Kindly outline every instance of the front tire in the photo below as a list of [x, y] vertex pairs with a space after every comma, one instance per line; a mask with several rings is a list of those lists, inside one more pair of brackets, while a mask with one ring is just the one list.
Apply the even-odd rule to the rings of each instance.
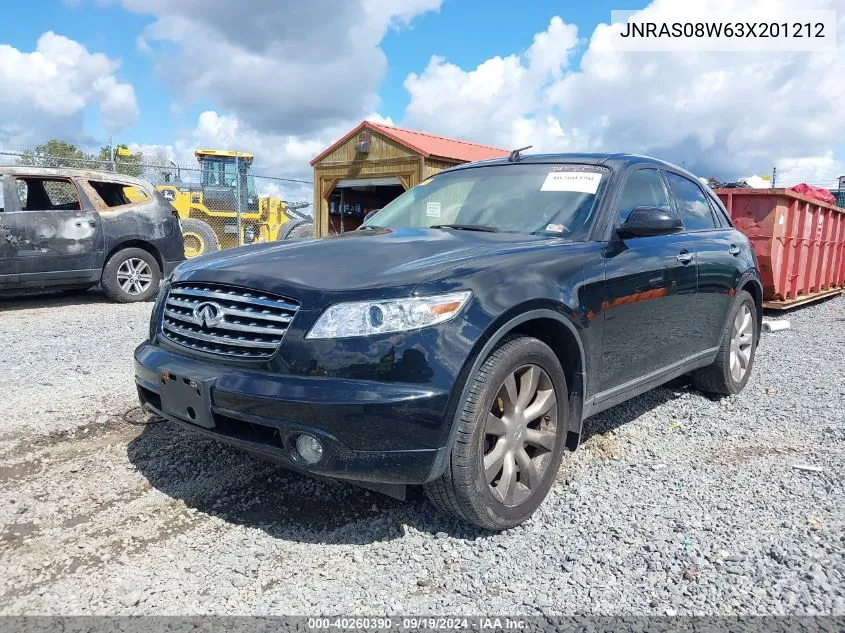
[[742, 391], [749, 379], [753, 366], [759, 333], [756, 315], [756, 306], [753, 298], [747, 291], [740, 291], [737, 295], [729, 316], [716, 358], [712, 365], [691, 373], [691, 381], [696, 388], [707, 393], [722, 395], [732, 395]]
[[568, 426], [568, 402], [566, 380], [558, 359], [550, 348], [538, 339], [521, 336], [508, 339], [493, 351], [474, 375], [469, 376], [470, 392], [456, 414], [457, 434], [445, 472], [441, 477], [425, 485], [426, 495], [439, 509], [485, 529], [502, 530], [513, 527], [527, 520], [542, 503], [553, 483], [561, 460]]
[[302, 239], [310, 238], [314, 236], [314, 230], [313, 223], [307, 220], [289, 220], [280, 231], [278, 237], [278, 241]]
[[154, 256], [145, 250], [138, 248], [127, 248], [117, 252], [111, 256], [104, 267], [101, 279], [101, 284], [106, 295], [113, 300], [123, 303], [146, 301], [157, 295], [161, 279], [161, 270]]

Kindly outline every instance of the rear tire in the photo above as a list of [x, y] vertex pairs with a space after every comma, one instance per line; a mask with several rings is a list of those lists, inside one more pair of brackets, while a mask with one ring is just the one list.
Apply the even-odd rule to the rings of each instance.
[[750, 377], [753, 366], [759, 334], [758, 330], [756, 306], [753, 298], [747, 291], [740, 291], [737, 295], [730, 313], [714, 363], [707, 367], [695, 371], [690, 376], [693, 386], [704, 392], [721, 395], [732, 395], [741, 392]]
[[113, 300], [122, 303], [137, 302], [149, 300], [157, 294], [161, 279], [161, 270], [154, 256], [145, 250], [138, 248], [127, 248], [114, 253], [104, 267], [101, 279], [101, 285], [106, 295]]
[[513, 527], [527, 520], [542, 503], [553, 483], [561, 460], [568, 426], [568, 402], [566, 382], [560, 363], [552, 350], [539, 339], [521, 336], [508, 339], [493, 351], [475, 374], [468, 377], [470, 387], [468, 396], [456, 414], [457, 432], [445, 472], [441, 477], [425, 485], [427, 497], [439, 509], [480, 527], [497, 531]]
[[180, 224], [183, 236], [185, 258], [189, 259], [220, 250], [220, 245], [219, 238], [210, 225], [204, 221], [194, 218], [188, 218], [180, 220]]

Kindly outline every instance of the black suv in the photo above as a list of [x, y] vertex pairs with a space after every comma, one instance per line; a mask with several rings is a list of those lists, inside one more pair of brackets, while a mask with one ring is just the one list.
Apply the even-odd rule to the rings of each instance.
[[755, 256], [746, 237], [735, 229], [719, 200], [690, 174], [663, 161], [632, 155], [542, 155], [470, 164], [445, 171], [419, 184], [379, 211], [357, 231], [329, 238], [243, 247], [186, 262], [164, 283], [153, 312], [149, 339], [135, 351], [136, 382], [142, 404], [174, 422], [301, 470], [350, 480], [402, 497], [407, 484], [423, 484], [435, 506], [488, 529], [505, 529], [527, 519], [547, 495], [564, 451], [578, 447], [583, 419], [685, 373], [708, 393], [733, 394], [744, 388], [752, 368], [761, 317], [762, 289]]
[[0, 296], [35, 289], [84, 289], [100, 282], [108, 297], [121, 302], [145, 301], [156, 295], [162, 278], [184, 259], [182, 234], [174, 208], [146, 181], [117, 174], [83, 170], [30, 167], [0, 167]]

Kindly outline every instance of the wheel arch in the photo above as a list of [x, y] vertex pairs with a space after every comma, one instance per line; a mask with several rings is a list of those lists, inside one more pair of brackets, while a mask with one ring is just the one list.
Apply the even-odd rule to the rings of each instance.
[[572, 319], [560, 310], [549, 306], [518, 308], [495, 321], [475, 345], [459, 375], [457, 383], [463, 386], [454, 392], [447, 411], [447, 418], [452, 420], [448, 442], [439, 459], [432, 469], [430, 480], [442, 474], [455, 440], [457, 427], [455, 417], [459, 405], [467, 398], [470, 387], [469, 377], [481, 366], [495, 348], [509, 335], [521, 335], [534, 337], [546, 343], [558, 357], [566, 377], [569, 403], [566, 447], [571, 451], [576, 449], [580, 441], [585, 382], [584, 378], [585, 356], [583, 344], [577, 328]]
[[[757, 324], [757, 344], [760, 345], [760, 334], [763, 330], [763, 285], [760, 281], [759, 274], [754, 270], [747, 270], [739, 279], [736, 284], [735, 294], [745, 290], [754, 300], [754, 306], [756, 310]], [[727, 319], [725, 323], [727, 326]]]
[[[758, 334], [761, 330], [763, 313], [763, 290], [762, 286], [758, 280], [754, 278], [750, 278], [743, 282], [739, 288], [739, 291], [746, 291], [751, 295], [755, 302], [757, 325]], [[758, 343], [760, 337], [758, 335]]]

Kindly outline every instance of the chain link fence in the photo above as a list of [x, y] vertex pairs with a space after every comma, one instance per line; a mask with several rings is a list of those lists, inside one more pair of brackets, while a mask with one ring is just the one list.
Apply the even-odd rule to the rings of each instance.
[[[313, 233], [311, 182], [306, 180], [272, 177], [252, 173], [251, 157], [221, 152], [202, 156], [197, 166], [185, 167], [167, 159], [145, 164], [137, 155], [115, 155], [112, 161], [77, 150], [67, 155], [58, 155], [35, 151], [0, 151], [0, 165], [85, 169], [126, 175], [143, 179], [153, 184], [178, 212], [185, 240], [186, 256], [192, 257], [218, 250], [252, 243], [311, 237]], [[127, 196], [131, 198], [133, 191], [127, 190]]]

